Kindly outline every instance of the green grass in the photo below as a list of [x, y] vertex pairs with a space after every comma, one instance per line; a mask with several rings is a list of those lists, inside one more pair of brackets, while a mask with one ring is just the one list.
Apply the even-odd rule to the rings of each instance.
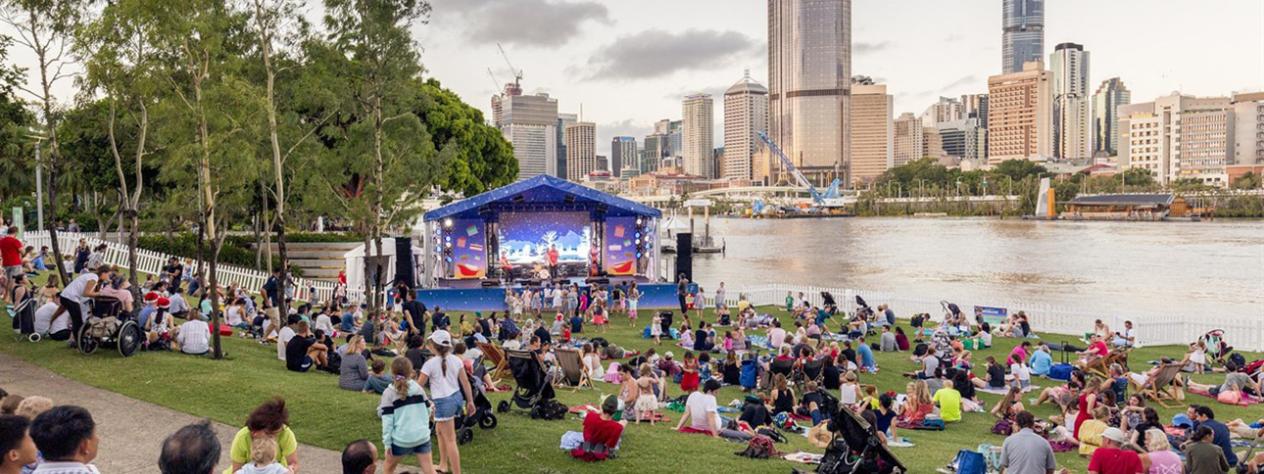
[[[270, 396], [284, 396], [291, 411], [291, 425], [300, 442], [335, 450], [358, 438], [378, 440], [380, 431], [375, 412], [378, 396], [339, 390], [335, 375], [316, 373], [301, 374], [287, 371], [275, 357], [275, 347], [236, 337], [223, 339], [227, 358], [221, 361], [169, 353], [141, 353], [125, 360], [109, 350], [85, 357], [59, 343], [32, 344], [0, 337], [0, 350], [83, 383], [232, 425], [241, 425], [251, 409]], [[532, 421], [522, 409], [499, 415], [500, 427], [487, 431], [475, 429], [475, 441], [462, 447], [463, 466], [470, 472], [601, 472], [605, 473], [690, 472], [786, 472], [792, 467], [804, 467], [780, 460], [754, 460], [733, 455], [744, 447], [740, 444], [671, 431], [680, 414], [669, 412], [673, 423], [629, 426], [624, 436], [620, 459], [594, 465], [574, 460], [557, 447], [562, 432], [581, 429], [576, 417], [560, 421]], [[994, 419], [986, 413], [966, 413], [961, 423], [951, 424], [945, 432], [899, 431], [917, 446], [893, 451], [914, 472], [930, 472], [947, 463], [960, 448], [972, 449], [981, 443], [1000, 445], [1004, 438], [989, 433]], [[900, 374], [915, 369], [907, 353], [877, 353], [881, 374], [862, 376], [862, 383], [876, 383], [882, 391], [903, 391], [906, 381]], [[606, 334], [585, 326], [585, 337], [601, 336], [624, 347], [645, 351], [653, 343], [640, 337], [640, 328], [647, 322], [644, 316], [636, 329], [629, 326], [626, 318], [616, 317]], [[568, 405], [598, 403], [601, 395], [615, 393], [617, 386], [598, 382], [595, 390], [558, 389], [559, 400]], [[1182, 348], [1170, 346], [1136, 349], [1131, 358], [1134, 369], [1163, 355], [1178, 357]], [[978, 366], [988, 354], [1002, 359], [1018, 340], [998, 337], [993, 348], [973, 353]], [[1219, 419], [1259, 417], [1259, 409], [1214, 404]], [[1058, 454], [1059, 466], [1083, 473], [1087, 461], [1073, 453]], [[781, 451], [822, 452], [795, 435], [788, 445], [777, 445]], [[717, 397], [722, 405], [742, 396], [737, 388], [725, 387]], [[1033, 410], [1040, 418], [1055, 414], [1055, 409], [1046, 404]], [[665, 342], [658, 351], [673, 350], [679, 359], [684, 350]], [[1221, 375], [1207, 374], [1192, 377], [1204, 382], [1221, 380]], [[1157, 408], [1165, 420], [1180, 409]], [[999, 396], [979, 394], [989, 407]], [[785, 323], [791, 320], [783, 311], [771, 310]], [[501, 393], [491, 394], [493, 404], [509, 396]], [[1205, 402], [1210, 400], [1194, 396], [1189, 402]], [[1049, 387], [1053, 382], [1041, 380], [1036, 384]]]

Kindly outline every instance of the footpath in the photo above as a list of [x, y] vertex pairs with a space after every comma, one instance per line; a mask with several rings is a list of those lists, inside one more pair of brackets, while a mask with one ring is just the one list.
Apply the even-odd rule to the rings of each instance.
[[[61, 376], [8, 354], [0, 353], [0, 387], [11, 393], [24, 396], [39, 395], [49, 397], [56, 405], [73, 404], [87, 408], [93, 415], [100, 439], [99, 453], [94, 463], [102, 473], [159, 473], [157, 463], [163, 439], [182, 426], [200, 421], [197, 417], [80, 383]], [[298, 451], [302, 473], [340, 472], [340, 452], [300, 444]], [[217, 473], [231, 466], [228, 453], [232, 438], [241, 427], [212, 422], [222, 445], [221, 457]]]

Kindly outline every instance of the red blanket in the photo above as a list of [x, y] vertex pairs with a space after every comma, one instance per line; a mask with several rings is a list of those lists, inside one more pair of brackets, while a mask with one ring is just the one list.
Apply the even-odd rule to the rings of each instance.
[[[1240, 406], [1250, 406], [1261, 402], [1260, 398], [1253, 397], [1244, 393], [1241, 397], [1240, 401], [1235, 405]], [[1186, 390], [1186, 392], [1218, 400], [1216, 396], [1211, 395], [1209, 391], [1197, 390], [1190, 388]]]

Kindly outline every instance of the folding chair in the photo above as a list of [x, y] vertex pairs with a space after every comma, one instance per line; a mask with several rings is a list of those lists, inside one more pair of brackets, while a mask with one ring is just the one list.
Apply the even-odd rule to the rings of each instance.
[[486, 360], [492, 363], [492, 368], [491, 376], [493, 384], [498, 384], [504, 378], [512, 375], [509, 365], [504, 352], [501, 347], [491, 343], [484, 343], [480, 342], [477, 345]]
[[1182, 367], [1181, 363], [1171, 363], [1161, 366], [1158, 372], [1147, 380], [1145, 384], [1138, 388], [1136, 393], [1154, 401], [1165, 408], [1172, 408], [1164, 401], [1173, 401], [1179, 405], [1182, 397], [1174, 390], [1179, 389], [1178, 380], [1179, 373]]
[[563, 374], [563, 382], [577, 390], [584, 387], [593, 388], [592, 382], [584, 371], [579, 351], [571, 349], [557, 349], [555, 354], [558, 365], [562, 370]]

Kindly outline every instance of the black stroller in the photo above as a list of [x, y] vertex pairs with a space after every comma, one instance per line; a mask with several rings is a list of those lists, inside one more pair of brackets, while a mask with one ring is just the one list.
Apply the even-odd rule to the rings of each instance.
[[471, 414], [460, 412], [455, 419], [458, 444], [466, 444], [473, 439], [473, 428], [477, 426], [482, 429], [494, 429], [498, 424], [498, 420], [493, 412], [491, 403], [485, 394], [485, 388], [482, 383], [482, 379], [486, 372], [481, 359], [474, 363], [475, 371], [470, 383], [474, 393], [475, 412]]
[[[511, 372], [517, 384], [512, 397], [513, 404], [522, 409], [530, 410], [530, 416], [534, 419], [563, 419], [567, 412], [567, 407], [556, 401], [554, 390], [546, 372], [535, 355], [528, 351], [505, 351]], [[501, 401], [496, 410], [502, 413], [510, 411], [510, 401]]]
[[836, 412], [827, 425], [833, 436], [816, 471], [821, 474], [873, 474], [906, 473], [907, 469], [886, 447], [882, 445], [875, 428], [849, 409], [843, 407]]

